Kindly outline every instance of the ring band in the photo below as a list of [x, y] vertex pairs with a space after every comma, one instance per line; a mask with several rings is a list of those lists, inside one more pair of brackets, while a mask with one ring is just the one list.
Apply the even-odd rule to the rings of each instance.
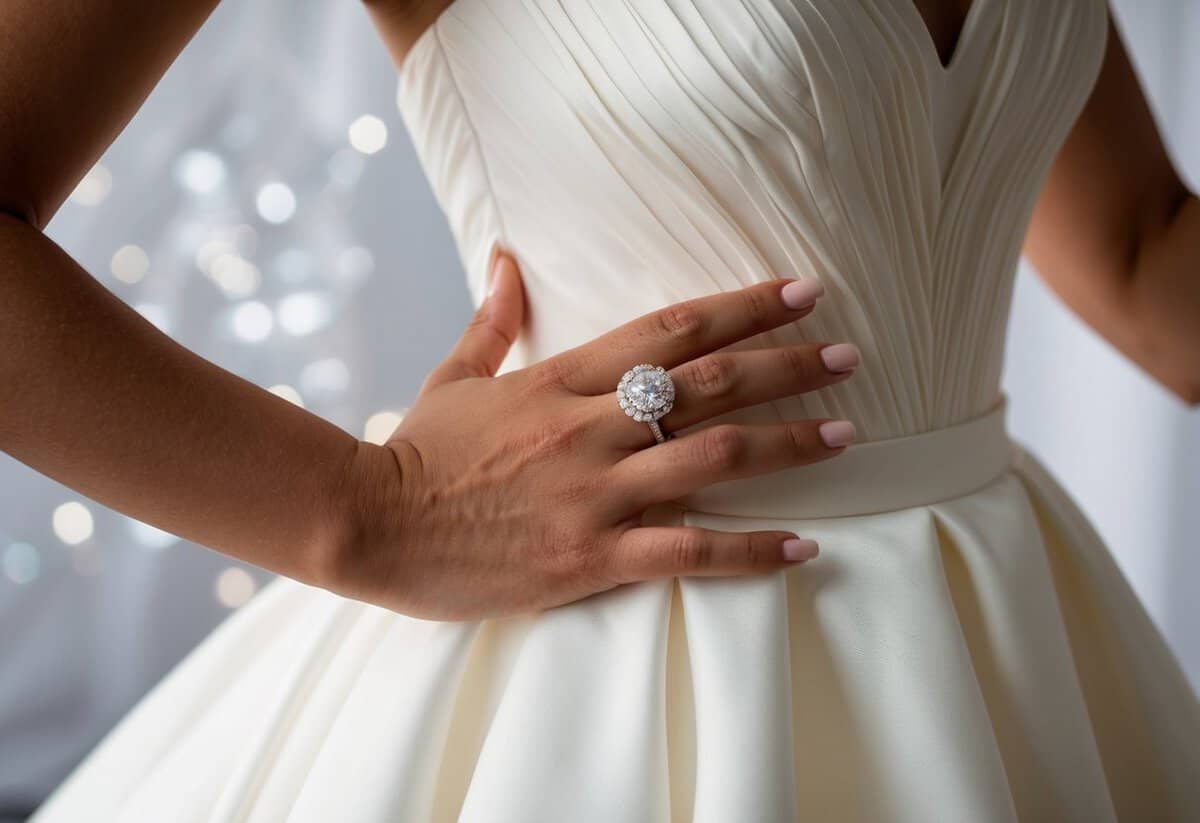
[[666, 432], [657, 421], [672, 409], [675, 396], [675, 388], [672, 378], [663, 367], [649, 364], [637, 364], [623, 375], [616, 389], [618, 404], [627, 416], [649, 425], [657, 443], [662, 443], [674, 436]]

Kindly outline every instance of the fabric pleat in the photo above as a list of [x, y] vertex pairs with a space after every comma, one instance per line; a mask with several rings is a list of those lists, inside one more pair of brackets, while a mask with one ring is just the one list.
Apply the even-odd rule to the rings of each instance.
[[737, 345], [853, 340], [864, 354], [853, 380], [705, 421], [767, 422], [804, 417], [849, 418], [864, 442], [829, 463], [715, 486], [648, 511], [644, 521], [732, 530], [785, 529], [820, 541], [821, 558], [804, 566], [754, 578], [671, 579], [624, 586], [559, 609], [469, 624], [420, 621], [280, 577], [220, 626], [123, 719], [32, 820], [200, 823], [441, 823], [728, 823], [732, 821], [1079, 822], [1200, 820], [1200, 708], [1176, 662], [1099, 538], [1049, 473], [1005, 436], [999, 383], [1010, 294], [1021, 244], [1043, 178], [1097, 78], [1108, 24], [1104, 0], [974, 0], [951, 61], [943, 66], [912, 0], [455, 0], [414, 44], [400, 71], [399, 108], [457, 242], [474, 302], [484, 300], [491, 249], [502, 242], [521, 263], [530, 319], [500, 371], [542, 360], [665, 304], [780, 276], [819, 277], [827, 294], [807, 319]]

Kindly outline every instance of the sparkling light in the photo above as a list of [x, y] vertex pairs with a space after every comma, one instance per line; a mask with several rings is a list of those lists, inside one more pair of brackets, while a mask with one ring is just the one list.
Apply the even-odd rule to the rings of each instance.
[[238, 567], [228, 567], [217, 576], [214, 587], [215, 597], [222, 605], [232, 609], [243, 605], [251, 599], [257, 590], [257, 584], [251, 575], [243, 569]]
[[311, 334], [327, 325], [333, 315], [329, 301], [324, 295], [314, 292], [299, 292], [287, 296], [280, 301], [277, 311], [277, 318], [280, 325], [287, 333], [296, 336]]
[[69, 197], [72, 202], [84, 206], [96, 206], [105, 200], [111, 191], [113, 179], [111, 174], [106, 167], [99, 163], [92, 167], [78, 184]]
[[285, 384], [277, 384], [268, 388], [269, 392], [278, 396], [304, 409], [303, 398], [297, 390], [289, 385]]
[[52, 527], [55, 534], [62, 542], [68, 545], [78, 545], [92, 537], [94, 530], [94, 519], [88, 508], [81, 503], [74, 501], [60, 504], [54, 511], [52, 517]]
[[214, 281], [227, 297], [236, 299], [252, 296], [258, 289], [262, 280], [260, 271], [254, 264], [237, 254], [225, 252], [216, 255], [209, 264], [208, 271]]
[[361, 116], [353, 121], [348, 128], [349, 141], [353, 148], [362, 153], [368, 155], [377, 153], [386, 146], [388, 134], [386, 126], [382, 120], [376, 116], [367, 114]]
[[296, 206], [296, 199], [292, 189], [282, 182], [271, 182], [260, 188], [256, 197], [256, 208], [261, 218], [266, 221], [273, 224], [281, 224], [286, 222], [293, 216]]
[[5, 574], [12, 582], [21, 585], [28, 584], [37, 578], [40, 572], [41, 560], [38, 550], [31, 544], [20, 542], [9, 544], [3, 556], [2, 566]]
[[367, 278], [374, 270], [375, 264], [374, 257], [368, 249], [358, 246], [343, 249], [338, 255], [335, 262], [335, 269], [339, 277], [350, 284], [356, 285]]
[[370, 416], [365, 423], [364, 432], [364, 440], [371, 443], [384, 444], [401, 422], [403, 414], [391, 411], [380, 411]]
[[129, 244], [121, 247], [115, 252], [110, 261], [110, 269], [115, 278], [125, 283], [132, 284], [140, 282], [146, 274], [149, 268], [149, 260], [145, 251], [137, 245]]
[[189, 150], [180, 155], [174, 165], [174, 176], [177, 182], [186, 189], [198, 194], [211, 193], [221, 186], [226, 177], [225, 163], [219, 155], [207, 150]]
[[140, 521], [129, 519], [129, 529], [134, 539], [146, 549], [155, 550], [161, 550], [169, 547], [179, 542], [180, 537]]
[[231, 326], [234, 334], [241, 340], [251, 343], [256, 343], [266, 339], [271, 333], [273, 326], [273, 319], [270, 309], [260, 301], [246, 301], [235, 307], [231, 315]]
[[307, 395], [324, 395], [341, 393], [348, 387], [350, 379], [350, 373], [344, 362], [336, 358], [325, 358], [311, 363], [304, 367], [300, 376], [301, 390]]

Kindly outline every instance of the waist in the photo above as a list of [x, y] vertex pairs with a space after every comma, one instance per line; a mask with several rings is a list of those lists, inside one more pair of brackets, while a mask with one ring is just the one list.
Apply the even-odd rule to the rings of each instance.
[[863, 515], [927, 505], [966, 495], [989, 484], [1008, 470], [1014, 453], [1005, 425], [1006, 402], [1002, 399], [990, 412], [961, 424], [910, 436], [861, 443], [849, 447], [841, 455], [819, 463], [783, 470], [775, 473], [714, 484], [674, 501], [685, 510], [711, 514], [772, 519], [810, 519]]

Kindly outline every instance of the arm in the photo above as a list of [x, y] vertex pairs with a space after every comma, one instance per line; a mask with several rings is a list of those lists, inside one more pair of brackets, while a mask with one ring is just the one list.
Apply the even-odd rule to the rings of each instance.
[[1026, 253], [1049, 287], [1105, 338], [1190, 405], [1200, 403], [1200, 200], [1182, 183], [1165, 150], [1118, 33], [1110, 19], [1107, 53], [1093, 93], [1054, 163], [1038, 201], [1026, 240]]
[[149, 4], [128, 0], [83, 3], [7, 0], [0, 22], [0, 244], [0, 447], [19, 460], [102, 503], [213, 548], [303, 580], [315, 580], [329, 546], [347, 538], [351, 492], [346, 481], [360, 444], [351, 435], [219, 368], [171, 341], [100, 285], [40, 231], [75, 184], [121, 129], [177, 54], [215, 6], [216, 0], [183, 0]]

